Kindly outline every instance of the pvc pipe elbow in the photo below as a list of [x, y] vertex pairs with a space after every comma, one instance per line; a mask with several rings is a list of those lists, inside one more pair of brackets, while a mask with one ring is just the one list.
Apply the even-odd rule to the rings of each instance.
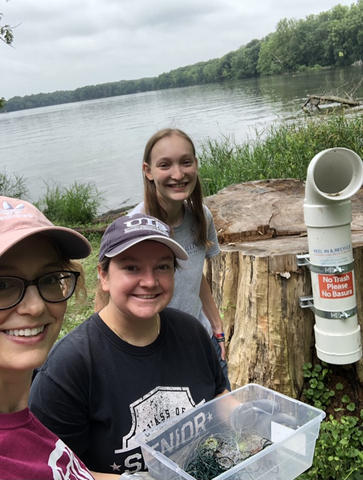
[[353, 151], [342, 147], [338, 147], [324, 150], [317, 154], [312, 160], [309, 165], [307, 173], [305, 197], [305, 204], [310, 205], [326, 205], [338, 203], [348, 199], [356, 193], [361, 188], [363, 181], [363, 172], [362, 159]]
[[350, 198], [361, 188], [363, 181], [363, 164], [361, 159], [354, 151], [341, 147], [323, 150], [313, 158], [308, 167], [305, 191], [304, 210], [304, 216], [305, 222], [308, 227], [332, 227], [349, 224], [351, 223], [352, 219]]

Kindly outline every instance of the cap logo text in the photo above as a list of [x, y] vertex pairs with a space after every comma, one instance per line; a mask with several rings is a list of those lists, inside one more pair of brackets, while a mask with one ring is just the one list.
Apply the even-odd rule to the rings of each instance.
[[156, 219], [143, 217], [144, 218], [139, 218], [131, 219], [125, 222], [125, 233], [133, 230], [142, 229], [146, 229], [155, 230], [159, 233], [169, 236], [168, 229], [163, 223]]

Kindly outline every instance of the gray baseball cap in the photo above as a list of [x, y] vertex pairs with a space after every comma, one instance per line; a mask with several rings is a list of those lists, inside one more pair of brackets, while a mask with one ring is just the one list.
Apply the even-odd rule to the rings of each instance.
[[98, 257], [100, 262], [106, 257], [112, 258], [128, 249], [134, 245], [146, 240], [151, 240], [159, 242], [169, 247], [173, 252], [176, 258], [183, 260], [188, 260], [188, 255], [184, 249], [176, 241], [171, 238], [171, 234], [169, 226], [163, 222], [151, 216], [144, 214], [135, 214], [128, 216], [128, 215], [120, 217], [110, 224], [107, 228], [102, 238]]

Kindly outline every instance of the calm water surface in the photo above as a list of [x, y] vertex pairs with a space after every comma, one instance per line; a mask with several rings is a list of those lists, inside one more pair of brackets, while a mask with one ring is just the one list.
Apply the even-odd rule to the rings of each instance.
[[[82, 183], [93, 181], [105, 199], [102, 211], [136, 203], [142, 200], [142, 183], [141, 168], [143, 149], [148, 139], [156, 130], [166, 127], [176, 127], [186, 131], [194, 140], [197, 148], [207, 138], [231, 137], [237, 142], [242, 142], [254, 137], [256, 131], [273, 122], [302, 115], [301, 108], [308, 94], [320, 94], [331, 92], [345, 83], [347, 90], [362, 77], [362, 68], [352, 67], [332, 71], [317, 72], [301, 75], [245, 80], [228, 84], [199, 86], [144, 93], [8, 113], [0, 116], [0, 172], [23, 174], [34, 202], [46, 192], [46, 183], [68, 186], [76, 181]], [[363, 98], [362, 86], [355, 95]]]

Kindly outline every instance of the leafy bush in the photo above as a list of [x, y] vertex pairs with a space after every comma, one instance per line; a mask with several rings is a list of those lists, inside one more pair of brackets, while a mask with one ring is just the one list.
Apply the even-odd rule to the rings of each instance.
[[23, 175], [19, 175], [14, 173], [10, 175], [5, 172], [0, 173], [0, 195], [16, 198], [29, 198], [29, 190], [25, 184], [25, 180]]
[[328, 387], [326, 383], [329, 383], [330, 376], [332, 372], [328, 365], [324, 362], [321, 364], [317, 364], [313, 367], [311, 363], [306, 363], [303, 367], [303, 376], [308, 379], [309, 388], [303, 390], [303, 393], [308, 401], [315, 407], [324, 410], [330, 405], [330, 400], [336, 393]]
[[[334, 388], [342, 394], [340, 399], [341, 407], [334, 409], [327, 419], [322, 421], [319, 434], [316, 443], [312, 467], [299, 476], [299, 480], [363, 480], [363, 409], [358, 417], [352, 415], [356, 407], [347, 394], [343, 394], [344, 385], [337, 383]], [[332, 371], [328, 364], [321, 362], [313, 366], [307, 362], [303, 367], [303, 373], [309, 386], [303, 392], [309, 403], [318, 408], [325, 410], [329, 406], [332, 411], [331, 400], [334, 396], [335, 404], [338, 400], [334, 391], [329, 388]], [[337, 417], [343, 413], [349, 414]]]
[[90, 224], [97, 215], [100, 207], [103, 202], [103, 199], [94, 182], [90, 182], [85, 184], [75, 182], [68, 188], [55, 184], [51, 187], [47, 183], [47, 191], [45, 195], [38, 200], [37, 204], [38, 208], [42, 211], [49, 220], [56, 224], [73, 225], [73, 226]]
[[299, 480], [318, 480], [322, 479], [337, 480], [363, 480], [363, 411], [362, 409], [360, 417], [350, 416], [343, 416], [339, 421], [330, 415], [328, 420], [322, 422], [321, 424], [319, 436], [316, 443], [314, 459], [312, 467], [306, 472], [299, 476]]

